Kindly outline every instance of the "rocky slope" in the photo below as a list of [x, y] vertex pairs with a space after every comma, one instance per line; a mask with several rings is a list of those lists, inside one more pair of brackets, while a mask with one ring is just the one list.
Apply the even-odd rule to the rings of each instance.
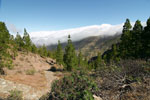
[[[55, 73], [48, 70], [53, 66], [58, 66], [53, 59], [49, 58], [43, 58], [38, 55], [30, 53], [20, 52], [19, 51], [18, 55], [15, 60], [13, 60], [14, 67], [11, 69], [9, 69], [5, 68], [4, 70], [6, 74], [7, 75], [1, 75], [0, 78], [0, 98], [4, 98], [8, 96], [9, 95], [9, 91], [14, 90], [18, 90], [23, 92], [23, 96], [25, 100], [37, 100], [43, 95], [50, 91], [50, 88], [53, 81], [57, 79], [61, 76], [61, 73]], [[60, 74], [59, 77], [56, 75]]]

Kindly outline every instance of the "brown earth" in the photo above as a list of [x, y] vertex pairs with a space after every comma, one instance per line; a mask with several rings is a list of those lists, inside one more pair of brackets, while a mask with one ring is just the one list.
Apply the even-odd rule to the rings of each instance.
[[[15, 83], [16, 84], [16, 88], [17, 90], [17, 85], [20, 84], [27, 86], [29, 86], [33, 88], [37, 91], [42, 91], [42, 93], [40, 93], [40, 97], [41, 96], [51, 90], [50, 89], [52, 82], [62, 76], [61, 72], [53, 73], [55, 72], [47, 71], [53, 66], [60, 67], [54, 62], [56, 61], [50, 58], [43, 58], [40, 56], [36, 54], [21, 52], [19, 52], [18, 55], [13, 62], [14, 67], [11, 69], [9, 69], [5, 68], [4, 70], [6, 74], [7, 75], [1, 76], [0, 75], [0, 79], [3, 79], [12, 82], [13, 82], [13, 87]], [[36, 100], [38, 99], [29, 98], [27, 99], [32, 100]], [[1, 95], [2, 93], [4, 97], [5, 92], [4, 94], [1, 90], [0, 93]], [[7, 87], [11, 86], [11, 84], [10, 84], [7, 86], [7, 84], [5, 84]], [[0, 87], [5, 90], [5, 87], [1, 86]], [[21, 90], [24, 92], [25, 92], [25, 90]], [[39, 98], [39, 94], [37, 94], [38, 96]], [[29, 94], [27, 93], [27, 94], [25, 96]], [[30, 92], [28, 93], [31, 94]], [[6, 83], [8, 82], [4, 82]], [[8, 90], [10, 90], [9, 88]]]

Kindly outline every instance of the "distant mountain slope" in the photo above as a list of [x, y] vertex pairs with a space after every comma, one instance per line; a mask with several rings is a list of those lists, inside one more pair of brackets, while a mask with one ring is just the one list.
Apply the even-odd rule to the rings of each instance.
[[[103, 54], [103, 52], [111, 47], [111, 45], [119, 41], [120, 39], [120, 34], [117, 34], [113, 36], [102, 36], [104, 37], [98, 36], [94, 36], [82, 39], [82, 40], [77, 41], [73, 42], [74, 45], [77, 52], [79, 52], [79, 50], [81, 50], [84, 56], [89, 57], [91, 57], [97, 55], [97, 52], [101, 51]], [[53, 49], [56, 49], [57, 47], [57, 45], [50, 45], [46, 47], [51, 50]], [[67, 43], [62, 43], [62, 46], [64, 49]]]

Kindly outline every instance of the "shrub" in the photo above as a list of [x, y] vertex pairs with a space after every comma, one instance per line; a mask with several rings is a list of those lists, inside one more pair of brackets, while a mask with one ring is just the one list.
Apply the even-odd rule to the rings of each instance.
[[26, 71], [26, 75], [34, 75], [36, 71], [34, 70], [36, 69], [29, 69], [27, 70]]
[[16, 90], [12, 90], [11, 89], [10, 94], [7, 98], [6, 100], [23, 100], [22, 96], [23, 98], [23, 96], [21, 91]]
[[56, 70], [57, 70], [55, 66], [52, 66], [50, 69], [50, 71], [56, 72]]
[[[127, 94], [135, 93], [135, 91], [140, 94], [142, 93], [138, 88], [140, 84], [143, 85], [143, 84], [146, 86], [145, 91], [149, 91], [148, 84], [145, 84], [145, 83], [149, 83], [149, 79], [150, 75], [149, 71], [150, 65], [148, 62], [140, 60], [123, 60], [115, 64], [113, 63], [101, 68], [96, 70], [94, 74], [93, 72], [93, 77], [95, 78], [97, 85], [98, 83], [98, 88], [102, 91], [98, 94], [100, 94], [107, 100], [108, 100], [112, 97], [113, 99], [115, 95], [116, 97], [116, 98], [111, 100], [128, 100], [124, 99], [124, 95], [125, 97], [127, 92]], [[147, 100], [145, 99], [139, 99], [135, 98], [133, 99], [136, 100]], [[138, 98], [138, 95], [136, 94], [134, 94], [134, 98], [136, 95]], [[129, 97], [128, 99], [129, 100], [131, 99]], [[144, 91], [143, 94], [141, 95], [144, 95]], [[108, 92], [109, 90], [109, 94]], [[118, 94], [118, 98], [117, 96]]]
[[12, 60], [8, 60], [6, 64], [5, 65], [9, 70], [10, 68], [10, 70], [14, 68], [14, 66]]
[[70, 74], [72, 75], [66, 76], [60, 80], [55, 81], [52, 85], [52, 89], [48, 100], [94, 100], [93, 95], [98, 89], [97, 86], [93, 80], [84, 72], [78, 71], [76, 71], [74, 72]]
[[41, 99], [38, 100], [48, 100], [49, 96], [49, 93], [46, 94], [39, 98]]
[[3, 69], [4, 68], [0, 68], [0, 75], [5, 75], [5, 73]]
[[133, 80], [139, 80], [139, 78], [143, 79], [142, 78], [150, 75], [150, 74], [147, 69], [148, 68], [150, 68], [150, 64], [148, 62], [140, 60], [122, 60], [124, 61], [120, 61], [118, 66], [121, 66], [122, 68], [122, 73], [123, 71], [126, 75], [128, 79], [129, 78]]

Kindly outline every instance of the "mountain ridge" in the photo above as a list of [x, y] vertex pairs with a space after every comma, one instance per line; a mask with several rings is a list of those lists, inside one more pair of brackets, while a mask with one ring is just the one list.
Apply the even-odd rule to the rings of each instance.
[[[112, 47], [110, 46], [115, 43], [119, 42], [121, 34], [120, 36], [120, 33], [118, 33], [113, 36], [102, 36], [104, 37], [100, 36], [94, 36], [88, 37], [78, 41], [73, 41], [73, 43], [77, 53], [80, 51], [82, 52], [84, 56], [89, 58], [93, 56], [96, 56], [99, 51], [102, 53], [106, 50], [107, 50]], [[49, 45], [48, 44], [47, 49], [51, 50], [55, 50], [57, 48], [57, 44], [55, 45]], [[66, 41], [65, 43], [61, 43], [63, 49], [65, 49], [66, 44], [67, 45]]]

